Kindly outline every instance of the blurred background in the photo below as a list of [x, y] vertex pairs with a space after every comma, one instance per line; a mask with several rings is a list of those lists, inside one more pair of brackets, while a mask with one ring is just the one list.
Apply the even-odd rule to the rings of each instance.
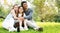
[[60, 0], [0, 0], [0, 21], [4, 20], [5, 17], [6, 19], [6, 17], [9, 13], [13, 5], [16, 4], [20, 5], [22, 1], [27, 1], [28, 5], [28, 7], [33, 9], [34, 13], [33, 15], [33, 19], [36, 21], [43, 22], [60, 22]]

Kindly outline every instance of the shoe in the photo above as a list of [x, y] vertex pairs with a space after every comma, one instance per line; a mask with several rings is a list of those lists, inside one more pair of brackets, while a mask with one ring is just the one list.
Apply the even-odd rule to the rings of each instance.
[[14, 31], [17, 31], [17, 28], [15, 28]]
[[24, 31], [23, 27], [20, 27], [20, 31]]
[[36, 30], [40, 31], [43, 31], [43, 28], [41, 27]]
[[17, 31], [15, 28], [11, 28], [10, 26], [9, 31], [10, 32]]
[[24, 27], [24, 30], [28, 30], [28, 28], [26, 27]]
[[9, 29], [9, 32], [13, 31], [12, 30], [10, 26], [8, 29]]

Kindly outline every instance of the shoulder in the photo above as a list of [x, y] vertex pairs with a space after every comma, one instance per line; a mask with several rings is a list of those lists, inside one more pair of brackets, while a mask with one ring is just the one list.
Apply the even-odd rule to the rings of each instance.
[[28, 10], [34, 10], [32, 8], [28, 8]]
[[14, 12], [14, 9], [12, 9], [11, 12]]
[[33, 9], [32, 8], [28, 8], [29, 11], [32, 12], [33, 12]]
[[13, 14], [15, 14], [15, 12], [13, 8], [10, 13]]

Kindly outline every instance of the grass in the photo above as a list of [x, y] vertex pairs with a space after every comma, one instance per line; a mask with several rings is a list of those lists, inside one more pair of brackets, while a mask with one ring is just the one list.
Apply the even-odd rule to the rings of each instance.
[[[50, 22], [36, 22], [38, 26], [44, 27], [43, 28], [43, 32], [41, 31], [36, 31], [30, 28], [28, 31], [23, 31], [19, 32], [20, 33], [60, 33], [60, 23]], [[18, 32], [9, 32], [9, 31], [4, 29], [3, 27], [2, 29], [2, 22], [0, 22], [0, 33], [18, 33]]]

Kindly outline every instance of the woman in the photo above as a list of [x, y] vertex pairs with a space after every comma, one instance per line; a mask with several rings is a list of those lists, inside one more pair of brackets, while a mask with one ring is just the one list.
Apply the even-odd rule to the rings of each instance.
[[10, 31], [15, 31], [17, 30], [13, 27], [14, 23], [15, 20], [13, 19], [20, 19], [16, 16], [18, 13], [18, 5], [16, 3], [13, 7], [13, 8], [6, 18], [2, 24], [3, 28], [4, 28]]
[[[20, 23], [20, 28], [21, 32], [23, 30], [28, 30], [26, 23], [27, 20], [25, 20], [23, 21], [24, 23], [24, 29], [21, 25], [22, 25], [22, 21], [20, 18], [20, 14], [22, 13], [21, 17], [22, 15], [22, 18], [25, 14], [23, 12], [23, 8], [22, 7], [18, 7], [18, 5], [16, 3], [13, 7], [13, 8], [9, 14], [6, 18], [3, 23], [3, 27], [8, 30], [11, 31], [16, 31], [16, 29], [14, 27], [14, 23], [19, 22]], [[18, 10], [18, 8], [19, 8], [19, 9]]]
[[[21, 20], [20, 18], [19, 20], [20, 26], [20, 30], [28, 30], [27, 23], [26, 25], [27, 19]], [[19, 7], [19, 11], [18, 18], [26, 16], [24, 12], [23, 13], [23, 9], [20, 5]], [[24, 27], [21, 26], [24, 25]]]

